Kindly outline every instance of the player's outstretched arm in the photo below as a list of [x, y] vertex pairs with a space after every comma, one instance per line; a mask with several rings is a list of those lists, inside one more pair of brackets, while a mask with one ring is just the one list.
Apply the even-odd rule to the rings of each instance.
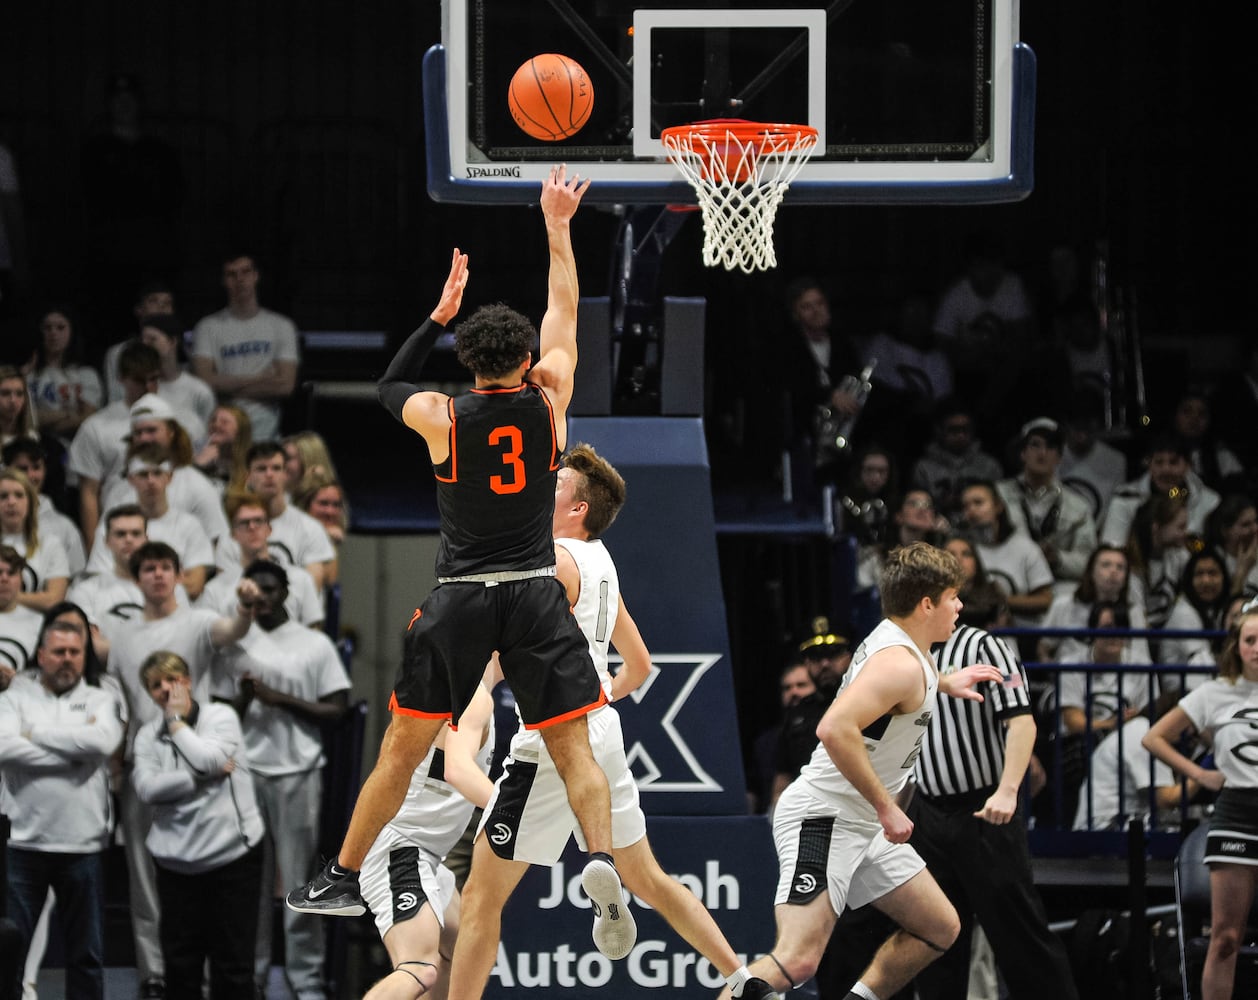
[[651, 666], [650, 654], [640, 633], [622, 598], [611, 637], [612, 645], [623, 659], [623, 666], [613, 679], [612, 690], [612, 701], [618, 701], [642, 685], [650, 674]]
[[548, 303], [540, 328], [539, 360], [529, 374], [529, 379], [546, 390], [559, 415], [565, 413], [572, 394], [573, 378], [577, 362], [576, 328], [579, 286], [569, 223], [591, 181], [582, 182], [576, 173], [568, 180], [565, 164], [553, 168], [543, 185], [540, 203], [545, 218], [549, 248]]
[[493, 699], [484, 685], [479, 684], [471, 702], [458, 721], [458, 730], [447, 730], [445, 741], [445, 777], [469, 801], [482, 809], [488, 804], [494, 786], [478, 765], [475, 758], [484, 741], [494, 709]]
[[870, 662], [838, 696], [825, 713], [817, 729], [817, 735], [837, 769], [874, 808], [888, 840], [893, 843], [907, 842], [913, 826], [876, 774], [865, 748], [863, 730], [885, 715], [911, 710], [920, 705], [925, 695], [925, 683], [920, 665], [908, 650], [894, 647], [875, 654]]
[[468, 277], [468, 257], [455, 248], [452, 255], [451, 268], [444, 285], [437, 305], [428, 318], [403, 344], [377, 384], [377, 396], [382, 405], [400, 421], [416, 429], [407, 418], [406, 408], [414, 396], [423, 395], [415, 383], [419, 381], [424, 363], [446, 326], [458, 314]]
[[1004, 676], [997, 667], [987, 664], [977, 664], [941, 675], [939, 679], [939, 692], [958, 699], [984, 701], [983, 696], [973, 688], [984, 682], [1002, 683]]

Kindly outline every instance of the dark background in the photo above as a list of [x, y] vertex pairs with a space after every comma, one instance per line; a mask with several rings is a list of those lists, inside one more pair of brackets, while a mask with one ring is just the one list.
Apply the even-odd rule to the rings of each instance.
[[[85, 272], [81, 148], [103, 124], [105, 83], [112, 73], [134, 73], [143, 87], [148, 131], [177, 147], [185, 186], [175, 213], [177, 241], [164, 258], [189, 321], [220, 304], [216, 257], [227, 245], [253, 244], [267, 265], [265, 299], [307, 329], [404, 328], [438, 288], [452, 243], [471, 250], [478, 280], [471, 293], [534, 305], [541, 296], [535, 262], [542, 232], [528, 208], [435, 205], [425, 197], [419, 60], [440, 35], [439, 3], [383, 0], [366, 5], [339, 0], [228, 0], [213, 4], [55, 0], [8, 5], [0, 46], [0, 138], [17, 157], [40, 292], [81, 301], [92, 277]], [[957, 272], [961, 235], [983, 224], [1005, 234], [1012, 262], [1034, 283], [1049, 246], [1062, 241], [1087, 251], [1101, 238], [1109, 242], [1115, 279], [1139, 288], [1145, 329], [1151, 335], [1247, 334], [1252, 324], [1241, 308], [1254, 266], [1254, 204], [1245, 147], [1256, 89], [1234, 25], [1187, 8], [1123, 1], [1103, 5], [1067, 0], [1023, 6], [1021, 34], [1039, 58], [1036, 190], [1024, 203], [1000, 207], [784, 208], [777, 229], [779, 269], [753, 278], [704, 271], [698, 260], [698, 223], [687, 227], [670, 250], [665, 291], [709, 297], [712, 354], [725, 353], [731, 313], [749, 330], [780, 326], [783, 283], [802, 270], [821, 272], [833, 285], [840, 314], [866, 315], [906, 283], [938, 287]], [[585, 291], [604, 291], [614, 218], [593, 211], [579, 219], [576, 236]]]

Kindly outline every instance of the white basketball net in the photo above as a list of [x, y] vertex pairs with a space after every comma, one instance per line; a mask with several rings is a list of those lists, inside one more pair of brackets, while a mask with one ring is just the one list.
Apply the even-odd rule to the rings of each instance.
[[789, 186], [816, 147], [817, 130], [806, 127], [741, 122], [714, 122], [664, 129], [661, 138], [670, 158], [696, 192], [704, 226], [703, 262], [710, 267], [721, 264], [728, 270], [740, 269], [746, 273], [773, 268], [777, 264], [772, 237], [776, 212]]

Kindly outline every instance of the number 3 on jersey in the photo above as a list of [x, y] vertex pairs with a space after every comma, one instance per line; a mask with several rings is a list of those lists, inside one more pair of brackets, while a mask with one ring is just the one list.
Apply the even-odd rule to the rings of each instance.
[[514, 494], [523, 490], [526, 483], [526, 470], [522, 459], [523, 441], [522, 433], [518, 427], [511, 425], [495, 427], [488, 436], [489, 446], [503, 446], [502, 460], [510, 475], [495, 475], [490, 477], [489, 484], [492, 491], [498, 494]]

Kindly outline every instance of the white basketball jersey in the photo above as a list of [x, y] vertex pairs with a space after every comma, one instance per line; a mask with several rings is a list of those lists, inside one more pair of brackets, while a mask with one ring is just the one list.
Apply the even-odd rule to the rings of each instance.
[[612, 680], [608, 667], [608, 651], [620, 603], [618, 577], [613, 560], [601, 541], [556, 538], [555, 542], [570, 553], [580, 573], [580, 594], [573, 610], [580, 628], [587, 639], [588, 647], [602, 685], [609, 698], [612, 691]]
[[[414, 773], [402, 806], [382, 834], [395, 842], [406, 841], [426, 849], [440, 859], [445, 857], [462, 835], [470, 820], [474, 807], [444, 776], [444, 752], [434, 745]], [[475, 758], [479, 767], [487, 774], [494, 747], [494, 725], [491, 717], [487, 738]]]
[[[899, 715], [887, 714], [869, 725], [862, 733], [872, 767], [879, 780], [890, 793], [895, 794], [907, 783], [913, 771], [935, 706], [938, 683], [938, 675], [931, 658], [922, 653], [903, 629], [885, 618], [857, 649], [838, 695], [842, 699], [844, 691], [875, 654], [892, 647], [905, 647], [914, 655], [921, 666], [925, 682], [925, 697], [919, 707], [910, 713]], [[870, 818], [876, 818], [876, 812], [835, 766], [823, 744], [819, 743], [809, 762], [801, 771], [800, 778], [821, 798], [839, 797], [851, 804], [854, 810]]]

